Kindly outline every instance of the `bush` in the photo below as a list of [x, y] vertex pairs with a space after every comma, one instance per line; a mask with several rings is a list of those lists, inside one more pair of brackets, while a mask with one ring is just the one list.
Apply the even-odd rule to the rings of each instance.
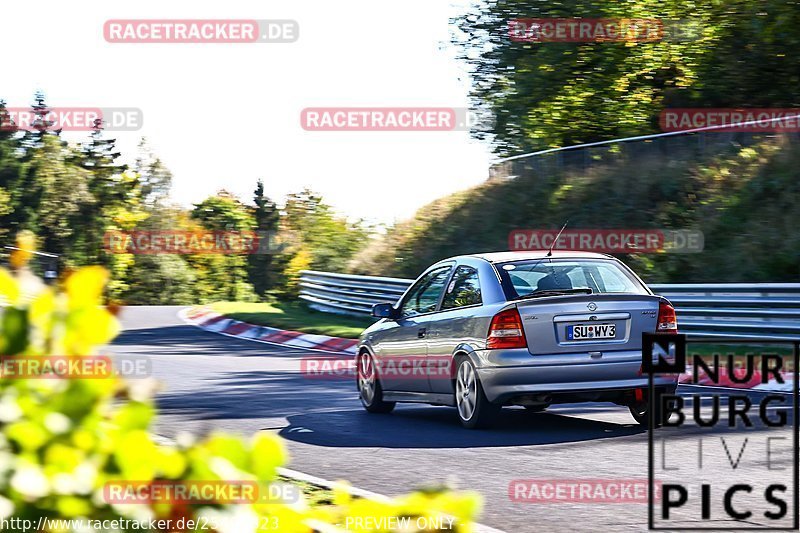
[[[135, 255], [126, 277], [127, 290], [121, 293], [121, 299], [130, 305], [179, 305], [197, 302], [195, 282], [198, 274], [192, 269], [181, 256], [168, 254], [162, 255]], [[119, 283], [121, 278], [116, 278], [113, 283]]]
[[[340, 490], [331, 506], [312, 506], [306, 501], [276, 504], [231, 504], [218, 501], [196, 505], [162, 503], [113, 505], [106, 502], [102, 491], [107, 482], [124, 480], [149, 483], [158, 480], [249, 480], [263, 486], [276, 480], [276, 469], [288, 459], [280, 438], [262, 433], [245, 440], [217, 432], [203, 439], [185, 439], [179, 444], [163, 445], [154, 441], [148, 429], [155, 414], [149, 381], [135, 380], [128, 383], [118, 378], [90, 379], [31, 379], [0, 379], [0, 518], [29, 519], [36, 524], [40, 517], [98, 520], [109, 519], [204, 518], [217, 526], [211, 531], [339, 531], [335, 524], [344, 524], [346, 517], [436, 516], [443, 512], [456, 517], [456, 531], [467, 531], [479, 504], [475, 494], [439, 492], [413, 494], [388, 503], [352, 499]], [[108, 274], [100, 267], [86, 267], [71, 274], [57, 290], [29, 281], [23, 266], [16, 275], [0, 268], [0, 299], [8, 305], [1, 311], [0, 354], [39, 357], [54, 354], [77, 358], [96, 355], [98, 349], [113, 339], [121, 327], [111, 312], [100, 305]], [[57, 529], [52, 525], [44, 531], [73, 531], [72, 527]], [[11, 264], [23, 265], [27, 257], [18, 257]]]

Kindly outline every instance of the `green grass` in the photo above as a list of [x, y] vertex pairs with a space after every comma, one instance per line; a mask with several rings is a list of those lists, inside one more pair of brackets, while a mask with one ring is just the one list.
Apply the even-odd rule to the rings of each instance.
[[625, 261], [649, 283], [766, 282], [797, 281], [800, 234], [795, 228], [800, 216], [800, 185], [797, 169], [800, 164], [800, 151], [793, 137], [762, 138], [748, 149], [734, 143], [712, 144], [698, 154], [696, 138], [685, 137], [665, 153], [638, 143], [619, 158], [596, 163], [587, 169], [568, 164], [558, 169], [535, 169], [532, 160], [512, 168], [515, 179], [495, 179], [439, 199], [421, 208], [412, 219], [395, 225], [356, 256], [348, 268], [350, 273], [413, 278], [434, 262], [455, 255], [507, 249], [510, 230], [546, 228], [559, 229], [568, 219], [570, 228], [665, 228], [702, 230], [706, 240], [703, 253], [622, 254]]
[[370, 318], [319, 312], [311, 309], [301, 303], [282, 303], [278, 304], [262, 303], [228, 302], [215, 302], [209, 306], [215, 311], [234, 319], [254, 324], [307, 333], [318, 334], [347, 338], [357, 338], [363, 330], [375, 321]]

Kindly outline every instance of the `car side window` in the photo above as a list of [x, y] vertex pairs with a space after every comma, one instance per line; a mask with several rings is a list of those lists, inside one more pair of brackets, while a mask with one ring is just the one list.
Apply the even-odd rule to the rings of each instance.
[[420, 279], [409, 292], [403, 302], [401, 309], [401, 317], [409, 317], [435, 311], [440, 296], [442, 292], [450, 270], [450, 265], [433, 270]]
[[442, 309], [450, 309], [478, 304], [482, 304], [480, 286], [478, 273], [476, 269], [466, 266], [460, 266], [456, 270], [449, 285], [446, 290], [442, 305]]

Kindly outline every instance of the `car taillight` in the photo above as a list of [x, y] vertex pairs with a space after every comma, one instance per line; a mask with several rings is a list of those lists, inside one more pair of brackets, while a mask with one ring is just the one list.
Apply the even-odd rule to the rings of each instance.
[[487, 339], [487, 349], [525, 348], [527, 345], [522, 323], [518, 310], [514, 307], [500, 312], [493, 317], [490, 326]]
[[674, 307], [667, 303], [662, 301], [659, 305], [659, 309], [656, 332], [665, 333], [678, 333], [678, 327], [676, 313]]

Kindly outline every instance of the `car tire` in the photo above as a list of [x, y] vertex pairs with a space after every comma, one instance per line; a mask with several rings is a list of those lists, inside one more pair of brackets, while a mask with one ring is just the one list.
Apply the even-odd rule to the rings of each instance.
[[651, 402], [647, 400], [637, 403], [629, 405], [629, 410], [631, 415], [638, 424], [649, 428], [650, 406], [655, 405], [654, 420], [654, 427], [661, 427], [661, 401], [660, 399], [661, 393], [656, 390], [655, 397], [655, 402]]
[[457, 413], [463, 427], [469, 429], [486, 428], [492, 426], [500, 411], [501, 407], [490, 402], [486, 396], [476, 370], [470, 359], [465, 357], [458, 360], [454, 386], [455, 402]]
[[371, 413], [390, 413], [395, 407], [396, 403], [384, 401], [382, 388], [380, 380], [375, 371], [375, 366], [371, 355], [366, 352], [361, 352], [356, 359], [356, 372], [357, 386], [359, 393], [359, 398], [365, 410]]

